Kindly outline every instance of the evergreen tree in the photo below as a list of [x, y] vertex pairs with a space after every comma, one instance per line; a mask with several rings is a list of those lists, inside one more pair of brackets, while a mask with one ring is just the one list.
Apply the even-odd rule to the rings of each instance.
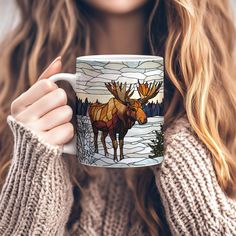
[[160, 104], [160, 116], [163, 116], [164, 114], [164, 100], [163, 98]]
[[159, 130], [161, 131], [155, 130], [156, 139], [153, 140], [152, 139], [150, 144], [148, 144], [151, 148], [152, 149], [151, 152], [153, 155], [149, 155], [150, 158], [154, 158], [156, 157], [163, 156], [164, 154], [164, 140], [163, 125], [160, 125], [161, 129]]
[[77, 105], [76, 109], [77, 111], [77, 115], [82, 115], [81, 111], [82, 109], [82, 101], [79, 97], [79, 100], [76, 95], [77, 102], [76, 105]]
[[87, 96], [83, 104], [83, 105], [82, 109], [83, 107], [82, 115], [85, 116], [87, 112], [87, 111], [89, 104]]
[[155, 116], [159, 116], [160, 114], [160, 110], [159, 112], [160, 109], [158, 101], [156, 104], [155, 111]]

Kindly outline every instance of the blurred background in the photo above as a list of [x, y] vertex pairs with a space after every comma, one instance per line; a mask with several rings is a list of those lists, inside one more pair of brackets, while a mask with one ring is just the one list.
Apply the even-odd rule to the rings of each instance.
[[[0, 42], [8, 30], [9, 30], [16, 26], [18, 21], [19, 21], [19, 16], [18, 11], [15, 5], [15, 0], [7, 0], [9, 1], [4, 0], [0, 0], [0, 14], [1, 18], [0, 23]], [[235, 13], [235, 25], [236, 23], [236, 0], [230, 0], [232, 7]], [[218, 0], [220, 1], [222, 0]]]

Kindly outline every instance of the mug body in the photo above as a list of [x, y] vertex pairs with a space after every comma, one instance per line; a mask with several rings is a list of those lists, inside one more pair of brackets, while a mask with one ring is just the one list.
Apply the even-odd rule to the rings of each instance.
[[77, 158], [83, 164], [91, 166], [120, 168], [127, 167], [141, 167], [159, 164], [163, 159], [163, 105], [164, 93], [163, 89], [164, 83], [163, 79], [164, 75], [164, 71], [163, 58], [156, 56], [134, 55], [93, 55], [78, 57], [76, 61], [76, 84], [75, 89], [77, 100], [76, 117], [77, 115]]

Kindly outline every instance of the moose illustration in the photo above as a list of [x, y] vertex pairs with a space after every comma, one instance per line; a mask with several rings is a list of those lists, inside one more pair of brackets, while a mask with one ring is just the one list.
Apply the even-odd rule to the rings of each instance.
[[105, 83], [105, 85], [108, 90], [114, 97], [110, 99], [107, 103], [103, 104], [97, 103], [92, 103], [89, 108], [88, 112], [91, 122], [94, 134], [94, 138], [95, 152], [98, 153], [98, 132], [101, 131], [102, 132], [101, 139], [102, 144], [104, 148], [105, 156], [108, 156], [107, 146], [105, 140], [108, 134], [112, 140], [112, 144], [114, 151], [114, 161], [118, 161], [117, 156], [117, 151], [118, 145], [117, 138], [117, 134], [118, 136], [120, 152], [120, 161], [124, 158], [123, 150], [124, 142], [124, 138], [128, 131], [134, 125], [136, 121], [141, 125], [145, 124], [147, 121], [147, 117], [145, 113], [141, 107], [157, 95], [161, 87], [162, 82], [142, 83], [142, 84], [138, 81], [137, 89], [140, 96], [140, 99], [133, 99], [130, 97], [134, 94], [134, 89], [131, 89], [131, 84], [129, 87], [125, 82], [124, 84], [117, 82]]

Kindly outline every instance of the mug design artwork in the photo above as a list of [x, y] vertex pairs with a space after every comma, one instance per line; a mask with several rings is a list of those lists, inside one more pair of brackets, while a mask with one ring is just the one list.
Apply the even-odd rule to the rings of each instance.
[[162, 131], [163, 117], [163, 61], [127, 61], [123, 62], [105, 61], [82, 61], [80, 60], [77, 65], [76, 84], [77, 106], [77, 155], [81, 163], [94, 166], [115, 167], [131, 167], [146, 166], [158, 164], [163, 160], [163, 135]]
[[118, 161], [117, 154], [118, 143], [117, 142], [117, 134], [118, 136], [120, 152], [120, 161], [124, 158], [123, 148], [124, 144], [124, 138], [128, 131], [128, 130], [132, 128], [136, 121], [137, 121], [139, 125], [147, 124], [147, 116], [143, 109], [143, 105], [147, 103], [149, 99], [155, 97], [158, 93], [162, 83], [160, 81], [157, 85], [154, 81], [154, 83], [150, 83], [150, 87], [147, 82], [142, 84], [139, 83], [137, 89], [140, 95], [140, 99], [132, 99], [131, 97], [135, 90], [131, 88], [131, 84], [127, 89], [127, 83], [122, 84], [118, 82], [113, 82], [109, 83], [104, 83], [106, 87], [114, 97], [112, 98], [105, 104], [97, 102], [91, 104], [88, 110], [89, 112], [90, 121], [91, 121], [94, 134], [95, 153], [98, 153], [98, 132], [101, 131], [101, 140], [103, 145], [104, 151], [104, 156], [109, 156], [106, 144], [106, 138], [109, 133], [114, 151], [113, 155], [114, 161]]

